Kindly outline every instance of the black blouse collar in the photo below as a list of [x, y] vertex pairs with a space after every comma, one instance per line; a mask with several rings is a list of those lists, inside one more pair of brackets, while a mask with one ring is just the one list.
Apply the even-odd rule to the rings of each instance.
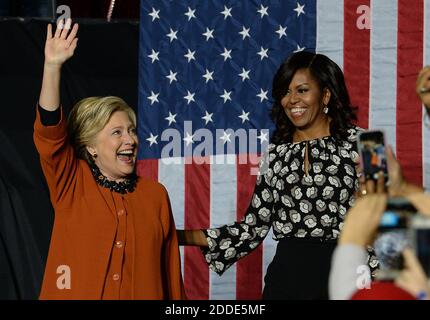
[[129, 178], [122, 182], [118, 182], [112, 181], [103, 175], [98, 167], [93, 163], [89, 163], [91, 171], [97, 183], [101, 186], [109, 189], [114, 192], [120, 193], [121, 194], [130, 193], [134, 191], [136, 186], [137, 180], [137, 175], [133, 172], [129, 177]]

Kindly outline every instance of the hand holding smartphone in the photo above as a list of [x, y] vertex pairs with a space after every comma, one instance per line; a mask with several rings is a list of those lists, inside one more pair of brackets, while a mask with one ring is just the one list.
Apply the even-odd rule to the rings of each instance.
[[366, 180], [372, 180], [377, 181], [379, 173], [383, 171], [384, 177], [385, 185], [387, 185], [388, 179], [388, 168], [386, 152], [386, 147], [384, 133], [378, 130], [373, 131], [369, 131], [361, 132], [358, 136], [358, 151], [360, 155], [361, 163], [360, 161], [361, 168]]
[[386, 280], [390, 281], [396, 278], [400, 271], [404, 268], [402, 251], [407, 247], [411, 248], [417, 257], [424, 271], [430, 276], [430, 218], [417, 214], [417, 210], [406, 198], [388, 198], [386, 209], [382, 216], [378, 230], [378, 235], [373, 245], [380, 265], [376, 275], [378, 280]]

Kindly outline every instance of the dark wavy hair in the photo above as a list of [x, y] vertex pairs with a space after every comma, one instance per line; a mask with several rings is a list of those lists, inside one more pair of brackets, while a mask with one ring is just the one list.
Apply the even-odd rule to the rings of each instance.
[[272, 143], [282, 143], [291, 142], [295, 127], [286, 114], [281, 104], [282, 98], [286, 95], [291, 81], [296, 71], [303, 69], [307, 69], [317, 82], [321, 93], [326, 88], [332, 93], [328, 105], [328, 115], [332, 120], [330, 123], [330, 134], [339, 138], [343, 139], [347, 137], [347, 130], [352, 127], [357, 119], [356, 112], [357, 107], [352, 107], [342, 71], [337, 64], [324, 55], [304, 51], [295, 53], [286, 59], [279, 68], [274, 77], [272, 87], [272, 96], [274, 100], [271, 112], [271, 117], [276, 126], [272, 139]]

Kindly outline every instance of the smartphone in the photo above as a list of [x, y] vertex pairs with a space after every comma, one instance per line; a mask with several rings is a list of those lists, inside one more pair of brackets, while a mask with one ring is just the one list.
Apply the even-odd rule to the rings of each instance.
[[403, 259], [402, 252], [407, 247], [413, 247], [414, 239], [413, 219], [417, 214], [417, 210], [407, 199], [399, 197], [400, 198], [388, 198], [386, 209], [383, 214], [378, 229], [378, 235], [374, 243], [375, 254], [379, 261], [379, 269], [376, 273], [376, 278], [381, 281], [392, 281], [403, 268]]
[[365, 176], [366, 180], [372, 179], [373, 180], [378, 180], [378, 174], [382, 171], [384, 175], [385, 185], [388, 181], [388, 170], [386, 152], [385, 145], [385, 141], [384, 132], [377, 130], [373, 131], [369, 131], [361, 132], [358, 136], [358, 151], [360, 155], [361, 161], [361, 167], [362, 171]]
[[379, 233], [392, 230], [402, 230], [407, 229], [411, 227], [412, 219], [411, 219], [417, 212], [416, 208], [406, 199], [402, 197], [398, 197], [394, 198], [388, 198], [386, 208], [382, 216], [378, 229]]
[[421, 264], [422, 267], [426, 273], [427, 277], [430, 277], [430, 218], [421, 215], [417, 215], [412, 219], [411, 224], [412, 233], [411, 244], [412, 248]]

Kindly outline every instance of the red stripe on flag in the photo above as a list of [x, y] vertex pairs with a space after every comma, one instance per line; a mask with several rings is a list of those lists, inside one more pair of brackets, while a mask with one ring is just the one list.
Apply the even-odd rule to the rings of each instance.
[[368, 128], [369, 120], [369, 93], [370, 59], [370, 29], [360, 29], [357, 25], [364, 13], [357, 13], [357, 9], [361, 6], [366, 6], [370, 9], [370, 0], [349, 0], [344, 2], [344, 72], [351, 99], [353, 105], [358, 106], [358, 125], [364, 128]]
[[[262, 295], [262, 245], [261, 245], [247, 256], [237, 262], [236, 277], [236, 299], [240, 300], [255, 299], [261, 299]], [[240, 164], [240, 155], [237, 158], [237, 218], [239, 222], [242, 219], [248, 208], [254, 189], [256, 179], [256, 175], [251, 175], [251, 168], [256, 166], [251, 165], [249, 160], [246, 164]]]
[[147, 178], [151, 180], [158, 181], [158, 159], [146, 159], [142, 160], [138, 160], [137, 163], [136, 167], [137, 175], [140, 176]]
[[[208, 161], [204, 164], [199, 164], [193, 163], [189, 164], [185, 164], [185, 215], [184, 219], [185, 229], [204, 229], [209, 228], [210, 224], [210, 166]], [[204, 258], [199, 248], [186, 246], [184, 249], [184, 283], [187, 296], [188, 299], [200, 299], [209, 300], [209, 270]]]
[[416, 77], [423, 65], [423, 14], [424, 8], [423, 0], [417, 0], [412, 3], [407, 0], [398, 0], [398, 54], [397, 77], [397, 139], [397, 156], [402, 166], [405, 177], [407, 180], [422, 186], [422, 105], [415, 92]]

